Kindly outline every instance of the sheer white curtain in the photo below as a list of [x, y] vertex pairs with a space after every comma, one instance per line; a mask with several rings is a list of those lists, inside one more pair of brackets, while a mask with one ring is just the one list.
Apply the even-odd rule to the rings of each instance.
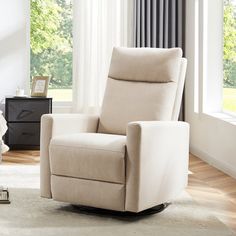
[[73, 58], [73, 112], [95, 113], [99, 112], [103, 96], [107, 76], [112, 49], [115, 46], [133, 46], [133, 31], [132, 27], [133, 13], [133, 0], [74, 0], [74, 32], [73, 36], [74, 42], [73, 49], [74, 53]]

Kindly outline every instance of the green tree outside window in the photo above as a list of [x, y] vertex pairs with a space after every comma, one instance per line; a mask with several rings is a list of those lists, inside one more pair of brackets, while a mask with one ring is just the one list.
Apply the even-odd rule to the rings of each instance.
[[50, 75], [50, 80], [49, 89], [72, 89], [72, 2], [67, 0], [31, 0], [31, 15], [30, 19], [31, 23], [30, 37], [31, 45], [31, 65], [30, 69], [31, 73], [31, 77], [38, 75]]
[[224, 0], [224, 34], [223, 57], [224, 74], [223, 78], [223, 109], [232, 112], [236, 113], [236, 0]]

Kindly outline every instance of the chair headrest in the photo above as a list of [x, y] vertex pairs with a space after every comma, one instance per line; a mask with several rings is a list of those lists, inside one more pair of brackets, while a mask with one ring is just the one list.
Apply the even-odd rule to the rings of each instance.
[[182, 55], [182, 49], [180, 48], [162, 49], [164, 48], [135, 48], [115, 47], [113, 50], [110, 68], [109, 73], [109, 77], [115, 79], [120, 80], [124, 80], [140, 82], [149, 82], [158, 83], [175, 82], [178, 80]]

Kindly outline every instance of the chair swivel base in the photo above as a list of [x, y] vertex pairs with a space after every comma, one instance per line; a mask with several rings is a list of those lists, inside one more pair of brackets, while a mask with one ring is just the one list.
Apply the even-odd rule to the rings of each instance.
[[73, 205], [73, 207], [79, 212], [77, 213], [92, 214], [97, 215], [114, 217], [127, 218], [133, 218], [145, 216], [154, 214], [162, 212], [162, 211], [170, 205], [170, 203], [164, 203], [148, 209], [147, 209], [137, 213], [133, 212], [129, 212], [127, 211], [123, 212], [110, 210], [98, 208], [91, 207], [87, 206], [77, 205]]

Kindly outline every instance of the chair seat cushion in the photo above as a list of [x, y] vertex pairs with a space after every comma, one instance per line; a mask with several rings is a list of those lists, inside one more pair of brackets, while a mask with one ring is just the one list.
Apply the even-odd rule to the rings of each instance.
[[72, 177], [86, 179], [110, 182], [115, 183], [125, 183], [125, 162], [126, 136], [120, 135], [115, 135], [96, 133], [77, 133], [79, 134], [64, 135], [55, 137], [51, 140], [49, 152], [50, 154], [50, 159], [51, 173], [55, 175]]

